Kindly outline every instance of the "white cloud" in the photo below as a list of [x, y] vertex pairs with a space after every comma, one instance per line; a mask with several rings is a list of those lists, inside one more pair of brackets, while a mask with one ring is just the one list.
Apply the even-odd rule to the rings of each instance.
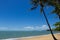
[[29, 27], [25, 27], [22, 29], [27, 30], [33, 30], [35, 28], [33, 27], [27, 26]]
[[41, 30], [39, 31], [44, 30], [45, 30], [49, 29], [47, 25], [43, 25], [40, 27], [41, 26], [37, 26], [33, 27], [35, 26], [30, 26], [24, 27], [24, 30]]
[[0, 30], [11, 30], [20, 31], [18, 30], [22, 31], [20, 30], [24, 31], [28, 31], [37, 30], [41, 30], [39, 31], [44, 30], [45, 30], [49, 29], [47, 25], [43, 25], [41, 26], [29, 26], [21, 28], [17, 28], [13, 27], [15, 28], [11, 27], [13, 28], [5, 27], [0, 27]]
[[40, 27], [41, 30], [45, 30], [49, 29], [47, 25], [42, 25], [44, 26]]

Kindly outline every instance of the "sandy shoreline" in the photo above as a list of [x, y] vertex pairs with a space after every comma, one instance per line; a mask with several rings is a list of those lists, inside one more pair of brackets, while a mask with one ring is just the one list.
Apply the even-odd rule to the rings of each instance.
[[[42, 35], [36, 36], [24, 37], [16, 38], [4, 39], [2, 40], [53, 40], [52, 36], [50, 35], [52, 34], [47, 34], [49, 35]], [[55, 33], [57, 34], [54, 34], [57, 39], [60, 40], [60, 33]]]
[[[36, 36], [29, 37], [19, 38], [16, 40], [53, 40], [52, 36], [50, 35], [52, 34], [50, 34], [46, 35]], [[60, 33], [56, 33], [58, 34], [54, 34], [57, 39], [60, 40]]]

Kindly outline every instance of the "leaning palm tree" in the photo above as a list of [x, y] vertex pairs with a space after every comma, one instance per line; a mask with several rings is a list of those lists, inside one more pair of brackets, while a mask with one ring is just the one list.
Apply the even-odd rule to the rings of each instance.
[[47, 0], [31, 0], [31, 1], [33, 5], [34, 6], [30, 9], [32, 10], [37, 8], [39, 4], [41, 7], [41, 11], [42, 11], [45, 18], [48, 26], [50, 30], [52, 36], [54, 40], [57, 40], [54, 35], [52, 31], [49, 23], [46, 15], [44, 9], [45, 4], [46, 5]]

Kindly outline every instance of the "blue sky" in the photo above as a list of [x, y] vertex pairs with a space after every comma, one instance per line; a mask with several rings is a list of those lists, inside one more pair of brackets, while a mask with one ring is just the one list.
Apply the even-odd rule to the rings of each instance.
[[[41, 14], [39, 8], [40, 10], [39, 6], [36, 10], [30, 11], [30, 8], [33, 6], [31, 5], [29, 0], [0, 0], [0, 30], [9, 30], [7, 31], [12, 30], [19, 30], [17, 31], [22, 30], [44, 30], [48, 29], [48, 27], [46, 23], [45, 19], [42, 13]], [[48, 12], [52, 12], [50, 11], [54, 8], [52, 7], [47, 7], [45, 8], [44, 9], [48, 18], [49, 22], [50, 23], [52, 28], [54, 28], [53, 24], [58, 21], [58, 18], [53, 17], [57, 15], [55, 14], [53, 14], [53, 15]]]

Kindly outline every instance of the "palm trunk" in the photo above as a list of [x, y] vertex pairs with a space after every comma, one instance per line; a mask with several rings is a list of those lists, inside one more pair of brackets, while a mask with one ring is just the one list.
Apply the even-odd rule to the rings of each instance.
[[51, 28], [47, 18], [43, 8], [42, 7], [43, 11], [43, 14], [45, 18], [50, 31], [52, 36], [54, 40], [57, 40], [54, 35]]
[[60, 20], [60, 15], [58, 15], [59, 17]]

